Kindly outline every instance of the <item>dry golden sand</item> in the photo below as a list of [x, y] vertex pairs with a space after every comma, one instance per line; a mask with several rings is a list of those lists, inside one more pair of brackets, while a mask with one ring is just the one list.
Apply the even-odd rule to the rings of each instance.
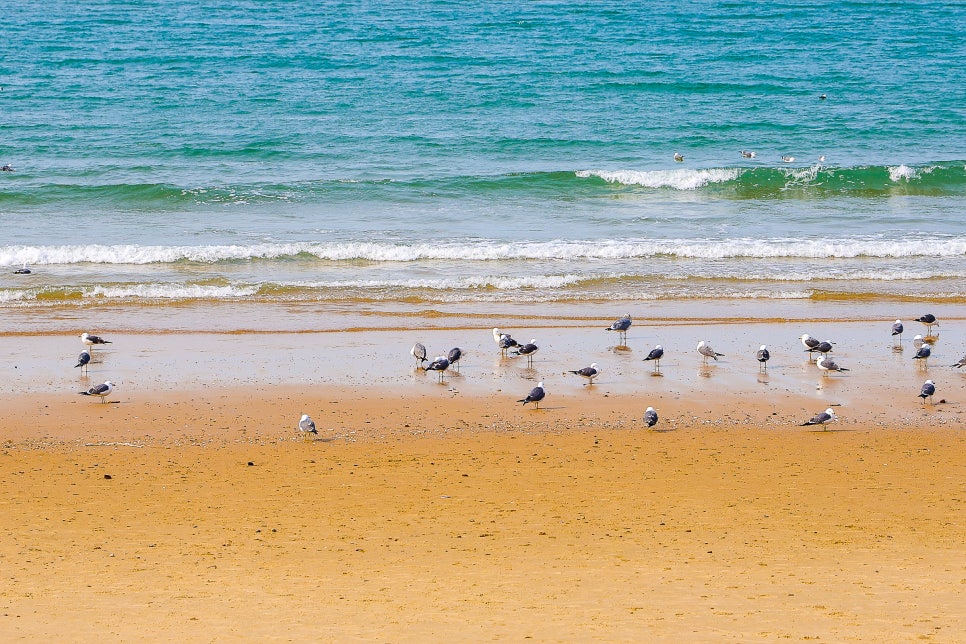
[[[922, 410], [914, 396], [897, 405], [907, 422], [890, 426], [880, 402], [850, 391], [842, 421], [827, 432], [797, 425], [825, 402], [783, 393], [780, 404], [748, 397], [739, 409], [731, 397], [669, 391], [660, 394], [661, 432], [641, 427], [642, 396], [608, 394], [606, 385], [554, 391], [540, 411], [513, 403], [532, 383], [488, 394], [470, 394], [425, 379], [420, 386], [282, 388], [240, 387], [116, 395], [112, 405], [73, 395], [3, 397], [5, 440], [0, 458], [0, 638], [4, 641], [472, 641], [486, 640], [699, 642], [703, 641], [966, 642], [966, 526], [964, 516], [966, 460], [958, 406], [952, 401]], [[304, 443], [293, 432], [298, 409], [314, 410], [320, 439]], [[717, 390], [734, 393], [719, 372]]]

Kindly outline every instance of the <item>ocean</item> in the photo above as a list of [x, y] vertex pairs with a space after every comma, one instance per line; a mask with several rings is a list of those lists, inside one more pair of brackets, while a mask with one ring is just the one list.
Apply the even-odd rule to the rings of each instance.
[[680, 300], [736, 301], [897, 300], [966, 303], [966, 4], [938, 2], [421, 2], [44, 2], [7, 2], [0, 44], [0, 161], [16, 171], [0, 173], [0, 310], [44, 319], [53, 310], [270, 303], [377, 309], [389, 303], [415, 311], [527, 303], [609, 303], [618, 314], [633, 303]]

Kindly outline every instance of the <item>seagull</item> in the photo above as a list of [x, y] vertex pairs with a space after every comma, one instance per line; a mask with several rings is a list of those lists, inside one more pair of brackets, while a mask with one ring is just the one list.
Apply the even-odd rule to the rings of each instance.
[[925, 365], [925, 360], [929, 358], [931, 354], [931, 349], [929, 343], [923, 343], [917, 350], [916, 354], [915, 354], [912, 359], [923, 360]]
[[927, 335], [931, 334], [932, 326], [938, 326], [938, 322], [936, 317], [932, 314], [926, 314], [914, 320], [927, 326]]
[[307, 439], [309, 434], [318, 434], [315, 423], [312, 420], [307, 414], [302, 414], [297, 427], [298, 431], [302, 433], [303, 440]]
[[93, 345], [100, 344], [107, 344], [112, 342], [99, 337], [101, 336], [92, 335], [86, 332], [84, 332], [81, 336], [82, 343], [92, 348], [89, 350], [93, 352]]
[[892, 336], [899, 336], [898, 340], [901, 344], [901, 336], [904, 330], [904, 327], [901, 320], [897, 319], [892, 326]]
[[523, 403], [524, 407], [527, 403], [531, 402], [535, 403], [535, 407], [539, 410], [539, 402], [544, 399], [546, 393], [541, 380], [537, 386], [533, 388], [525, 398], [517, 401]]
[[827, 99], [827, 95], [823, 93], [819, 96], [819, 100], [825, 100]]
[[831, 407], [825, 410], [825, 411], [815, 415], [809, 420], [801, 424], [801, 426], [820, 425], [824, 426], [828, 423], [838, 419]]
[[74, 368], [80, 367], [82, 372], [88, 372], [88, 366], [91, 360], [91, 356], [89, 352], [85, 350], [80, 353], [78, 357], [78, 361]]
[[649, 353], [644, 359], [644, 361], [654, 361], [654, 368], [656, 372], [660, 367], [660, 361], [664, 354], [664, 351], [661, 345], [656, 345]]
[[15, 172], [15, 168], [10, 164], [6, 164], [1, 167], [0, 166], [0, 171], [7, 172]]
[[958, 362], [952, 365], [949, 366], [959, 368], [965, 366], [966, 366], [966, 355], [965, 355], [961, 358], [960, 358]]
[[99, 396], [101, 399], [101, 403], [106, 402], [106, 397], [111, 394], [115, 386], [111, 381], [105, 381], [104, 383], [93, 386], [86, 391], [78, 392], [82, 395], [91, 396]]
[[653, 427], [658, 421], [658, 415], [653, 407], [648, 407], [644, 414], [643, 420], [647, 427]]
[[31, 274], [31, 270], [28, 266], [27, 262], [24, 262], [21, 268], [19, 268], [13, 271], [14, 274]]
[[788, 155], [783, 155], [780, 160], [786, 163], [791, 163], [795, 161], [796, 160], [794, 156]]
[[533, 355], [539, 348], [535, 343], [535, 339], [531, 339], [529, 343], [518, 346], [517, 352], [516, 350], [514, 355], [523, 355], [527, 356], [529, 365], [532, 365]]
[[702, 340], [697, 346], [697, 350], [703, 357], [705, 365], [708, 358], [712, 358], [717, 361], [718, 357], [724, 357], [724, 354], [717, 353], [713, 349], [707, 342]]
[[626, 342], [626, 335], [627, 331], [632, 324], [631, 314], [624, 314], [622, 317], [614, 321], [610, 326], [605, 328], [605, 330], [612, 331], [618, 331], [620, 337]]
[[760, 364], [760, 370], [763, 371], [767, 369], [767, 362], [770, 358], [770, 354], [767, 349], [766, 345], [761, 345], [757, 352], [756, 357]]
[[806, 351], [810, 351], [820, 344], [820, 341], [806, 333], [801, 336], [801, 342], [805, 347]]
[[740, 152], [741, 156], [745, 158], [755, 158], [757, 153], [753, 151], [749, 151], [743, 150], [741, 151]]
[[918, 334], [913, 337], [913, 344], [914, 348], [918, 348], [922, 347], [925, 341], [922, 335]]
[[924, 404], [927, 398], [931, 398], [934, 394], [936, 389], [934, 382], [931, 380], [926, 380], [921, 389], [919, 396]]
[[438, 372], [439, 376], [439, 382], [443, 382], [443, 372], [449, 367], [450, 363], [446, 357], [442, 356], [436, 356], [428, 366], [424, 367], [425, 371], [433, 370]]
[[818, 158], [819, 163], [824, 163], [826, 160], [826, 156], [824, 155], [820, 155]]
[[685, 157], [681, 154], [677, 152], [675, 152], [673, 156], [674, 160], [677, 162], [683, 162]]
[[810, 352], [819, 353], [824, 355], [832, 351], [833, 349], [832, 343], [825, 341], [820, 341], [816, 346], [809, 350]]
[[572, 370], [568, 372], [588, 379], [588, 384], [592, 386], [594, 378], [600, 376], [600, 370], [597, 363], [592, 363], [591, 365], [577, 370]]
[[827, 375], [830, 372], [844, 372], [850, 370], [847, 368], [841, 367], [831, 358], [823, 354], [818, 360], [816, 364], [823, 372], [823, 376]]
[[459, 347], [455, 347], [448, 352], [447, 358], [451, 366], [455, 366], [457, 371], [459, 371], [459, 366], [458, 364], [462, 356], [462, 351]]
[[494, 339], [504, 356], [508, 349], [515, 346], [519, 346], [518, 342], [512, 339], [510, 335], [503, 333], [497, 328], [493, 328], [493, 335]]
[[421, 343], [417, 342], [413, 346], [410, 352], [416, 360], [417, 367], [427, 360], [427, 351], [425, 346]]

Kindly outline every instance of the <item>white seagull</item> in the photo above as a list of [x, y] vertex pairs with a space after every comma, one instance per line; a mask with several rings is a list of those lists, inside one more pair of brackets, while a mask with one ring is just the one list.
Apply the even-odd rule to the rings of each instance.
[[683, 162], [685, 157], [681, 154], [677, 152], [675, 152], [673, 156], [675, 162]]
[[417, 342], [413, 346], [410, 352], [414, 357], [418, 366], [427, 360], [427, 350], [425, 346], [421, 343]]
[[81, 342], [91, 348], [91, 352], [93, 349], [93, 345], [98, 345], [111, 343], [111, 341], [106, 340], [99, 336], [90, 334], [84, 331], [81, 336]]
[[517, 401], [521, 403], [525, 406], [527, 403], [531, 402], [535, 403], [535, 407], [539, 410], [539, 403], [544, 399], [546, 392], [543, 386], [542, 380], [537, 386], [533, 388], [525, 398]]
[[740, 153], [744, 158], [755, 158], [756, 156], [756, 152], [752, 151], [741, 150]]
[[767, 368], [767, 362], [770, 358], [770, 354], [767, 349], [766, 345], [761, 345], [759, 349], [756, 354], [756, 358], [760, 364], [760, 370], [765, 371]]
[[831, 358], [823, 353], [816, 363], [819, 369], [823, 371], [823, 376], [826, 376], [830, 372], [842, 372], [849, 371], [849, 369], [840, 366]]
[[91, 360], [91, 356], [89, 352], [85, 350], [79, 354], [77, 364], [75, 364], [75, 368], [80, 367], [82, 372], [88, 372], [88, 366]]
[[307, 414], [302, 414], [297, 427], [298, 431], [302, 434], [304, 440], [309, 438], [309, 434], [318, 434], [315, 423], [313, 421]]
[[439, 382], [443, 382], [443, 372], [449, 367], [450, 363], [446, 357], [442, 356], [436, 356], [430, 364], [424, 368], [425, 372], [430, 370], [437, 371], [439, 375]]
[[926, 380], [921, 389], [919, 396], [924, 404], [927, 398], [931, 398], [934, 394], [936, 389], [934, 382], [931, 380]]
[[111, 394], [115, 386], [111, 381], [105, 381], [104, 383], [90, 387], [87, 391], [78, 392], [82, 395], [91, 396], [99, 396], [101, 399], [101, 403], [106, 402], [106, 397]]
[[904, 330], [904, 327], [900, 319], [896, 319], [892, 326], [892, 336], [899, 336], [898, 339], [899, 343], [901, 343], [901, 336]]
[[788, 155], [783, 155], [780, 160], [786, 163], [791, 163], [795, 161], [796, 160], [794, 156]]
[[648, 407], [644, 414], [643, 420], [647, 427], [653, 427], [658, 421], [658, 415], [653, 407]]
[[815, 415], [809, 420], [802, 424], [801, 426], [817, 425], [822, 425], [824, 426], [828, 423], [837, 420], [837, 417], [832, 409], [828, 407], [825, 411]]
[[577, 370], [571, 370], [569, 373], [575, 374], [587, 379], [589, 385], [593, 385], [593, 380], [600, 375], [600, 370], [597, 363], [592, 363], [591, 365]]
[[519, 343], [508, 334], [502, 333], [499, 328], [494, 327], [493, 330], [493, 334], [494, 340], [500, 349], [503, 355], [506, 355], [507, 350], [512, 347], [519, 346]]
[[706, 341], [702, 340], [697, 346], [697, 350], [703, 357], [704, 363], [707, 363], [708, 358], [713, 358], [716, 362], [719, 357], [724, 357], [724, 354], [717, 353], [713, 349]]

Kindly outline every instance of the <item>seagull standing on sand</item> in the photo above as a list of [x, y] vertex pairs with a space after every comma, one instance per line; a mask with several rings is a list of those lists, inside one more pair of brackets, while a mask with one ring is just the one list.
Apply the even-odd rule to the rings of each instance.
[[614, 322], [609, 326], [604, 329], [608, 331], [617, 331], [621, 339], [626, 342], [626, 335], [627, 331], [632, 324], [631, 314], [625, 314], [620, 318]]
[[459, 369], [459, 362], [462, 356], [462, 351], [459, 347], [455, 347], [448, 352], [447, 358], [450, 364], [450, 366], [454, 366], [458, 373]]
[[528, 359], [528, 365], [532, 366], [533, 356], [538, 350], [539, 348], [535, 343], [535, 338], [530, 340], [530, 342], [519, 346], [514, 355], [525, 355]]
[[901, 345], [901, 336], [904, 330], [904, 327], [901, 320], [897, 319], [892, 326], [892, 336], [898, 336], [898, 341]]
[[439, 382], [443, 382], [443, 372], [449, 367], [450, 363], [446, 357], [442, 356], [436, 356], [428, 366], [424, 367], [425, 372], [430, 370], [437, 371], [439, 376]]
[[936, 389], [933, 380], [926, 380], [921, 389], [919, 396], [922, 400], [923, 404], [925, 404], [927, 398], [931, 398], [934, 394]]
[[591, 365], [577, 370], [571, 370], [569, 373], [575, 374], [587, 379], [589, 381], [587, 385], [593, 385], [593, 380], [600, 375], [600, 370], [597, 363], [592, 363]]
[[816, 363], [819, 369], [823, 371], [823, 377], [832, 372], [842, 372], [849, 371], [849, 369], [840, 366], [831, 358], [823, 354]]
[[713, 349], [706, 341], [702, 340], [697, 346], [697, 350], [703, 357], [704, 364], [707, 364], [708, 358], [713, 358], [716, 362], [719, 357], [724, 357], [724, 354], [717, 353]]
[[417, 342], [413, 346], [410, 353], [413, 355], [416, 360], [416, 365], [419, 366], [427, 360], [427, 350], [425, 346], [421, 343]]
[[91, 396], [99, 396], [101, 399], [101, 403], [106, 402], [106, 397], [111, 394], [115, 386], [111, 381], [105, 381], [104, 383], [90, 387], [87, 391], [78, 392], [82, 395]]
[[927, 326], [927, 335], [931, 335], [931, 330], [933, 326], [938, 326], [938, 322], [936, 317], [932, 314], [926, 314], [914, 320]]
[[82, 373], [88, 373], [88, 366], [91, 360], [91, 356], [89, 352], [85, 350], [80, 353], [78, 357], [78, 363], [73, 367], [77, 368], [80, 367]]
[[539, 403], [544, 399], [546, 392], [543, 386], [542, 380], [537, 386], [533, 388], [525, 398], [517, 401], [523, 403], [524, 407], [527, 403], [531, 402], [535, 403], [535, 407], [539, 410]]
[[917, 350], [916, 354], [913, 357], [914, 360], [919, 360], [923, 361], [919, 364], [925, 365], [927, 360], [931, 354], [931, 349], [929, 343], [923, 343]]
[[809, 350], [810, 352], [817, 353], [824, 355], [830, 353], [833, 349], [832, 343], [825, 341], [820, 341], [816, 346]]
[[643, 420], [647, 427], [653, 427], [658, 421], [658, 415], [653, 407], [648, 407], [644, 413]]
[[812, 350], [816, 347], [821, 343], [818, 339], [814, 338], [807, 333], [805, 333], [800, 338], [802, 343], [805, 348], [805, 351], [809, 353], [809, 360], [811, 360], [811, 356]]
[[315, 424], [308, 414], [302, 414], [299, 422], [297, 428], [302, 435], [304, 440], [308, 439], [310, 434], [318, 434]]
[[770, 358], [770, 354], [767, 349], [766, 345], [761, 345], [759, 349], [756, 354], [756, 358], [760, 365], [760, 371], [765, 371], [767, 368], [767, 362]]
[[838, 419], [831, 407], [825, 410], [825, 411], [815, 415], [809, 420], [800, 426], [821, 425], [825, 426], [828, 423]]
[[949, 366], [959, 368], [966, 366], [966, 355], [963, 356], [963, 357], [959, 359], [959, 361], [952, 365]]
[[913, 347], [917, 349], [921, 347], [926, 343], [922, 335], [918, 334], [914, 336], [912, 343]]
[[664, 354], [664, 351], [661, 345], [656, 345], [649, 353], [644, 359], [644, 361], [654, 361], [654, 370], [658, 371], [660, 367], [660, 361]]
[[93, 352], [93, 345], [98, 345], [111, 343], [111, 341], [106, 340], [101, 337], [96, 335], [92, 335], [84, 331], [81, 336], [81, 342], [91, 348], [90, 351]]
[[497, 328], [493, 328], [493, 336], [496, 343], [505, 357], [508, 349], [512, 347], [519, 346], [519, 343], [508, 334], [503, 333]]

